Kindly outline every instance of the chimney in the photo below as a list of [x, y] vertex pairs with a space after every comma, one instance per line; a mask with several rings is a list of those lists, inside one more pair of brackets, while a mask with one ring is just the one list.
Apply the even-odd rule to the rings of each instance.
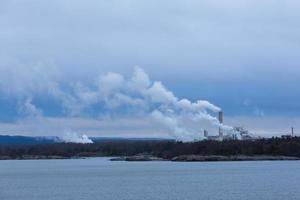
[[[220, 124], [223, 124], [223, 111], [220, 111], [219, 113], [219, 117], [218, 117]], [[223, 131], [221, 127], [219, 127], [219, 137], [221, 137], [222, 139], [223, 135]]]
[[207, 139], [208, 135], [208, 131], [206, 130], [204, 130], [204, 137], [206, 137]]
[[223, 111], [220, 111], [219, 114], [219, 118], [218, 118], [220, 123], [222, 124], [223, 122]]

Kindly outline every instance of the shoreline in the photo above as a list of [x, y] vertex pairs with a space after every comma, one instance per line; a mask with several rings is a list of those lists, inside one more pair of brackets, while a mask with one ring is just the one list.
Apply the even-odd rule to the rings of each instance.
[[293, 161], [300, 160], [300, 157], [286, 156], [261, 155], [250, 156], [244, 155], [221, 156], [223, 155], [183, 155], [177, 156], [170, 158], [165, 158], [157, 157], [149, 155], [145, 155], [123, 156], [118, 157], [104, 156], [69, 156], [71, 157], [63, 156], [54, 156], [32, 155], [23, 155], [25, 156], [13, 158], [8, 156], [0, 156], [0, 161], [3, 160], [62, 160], [75, 159], [102, 158], [107, 158], [111, 161], [141, 162], [158, 161], [182, 162], [204, 162], [233, 161]]
[[284, 156], [260, 155], [251, 156], [241, 155], [228, 156], [214, 155], [184, 155], [178, 156], [168, 159], [157, 157], [145, 155], [135, 155], [137, 156], [118, 157], [110, 159], [110, 161], [129, 161], [127, 162], [136, 161], [162, 161], [183, 162], [204, 162], [231, 161], [279, 161], [300, 160], [300, 157]]
[[33, 155], [23, 155], [25, 156], [13, 158], [8, 156], [0, 156], [0, 161], [3, 160], [59, 160], [76, 159], [84, 159], [84, 157], [79, 157], [75, 156], [75, 157], [57, 156], [49, 156]]

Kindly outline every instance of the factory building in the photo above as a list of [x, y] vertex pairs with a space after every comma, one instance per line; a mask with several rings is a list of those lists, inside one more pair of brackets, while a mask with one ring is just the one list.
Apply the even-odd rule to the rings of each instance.
[[[219, 141], [236, 139], [243, 140], [254, 140], [259, 138], [257, 137], [252, 134], [247, 130], [242, 127], [234, 127], [233, 130], [232, 134], [224, 134], [224, 131], [221, 126], [220, 128], [219, 126], [218, 135], [209, 135], [208, 131], [206, 130], [204, 130], [204, 137], [208, 139], [209, 140], [214, 140]], [[220, 124], [223, 124], [224, 122], [224, 115], [223, 111], [220, 111], [218, 114], [218, 119]]]

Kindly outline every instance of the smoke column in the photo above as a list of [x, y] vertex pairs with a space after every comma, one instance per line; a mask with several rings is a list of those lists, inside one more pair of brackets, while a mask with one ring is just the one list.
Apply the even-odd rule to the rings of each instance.
[[209, 129], [214, 129], [222, 128], [226, 134], [231, 134], [232, 128], [219, 123], [218, 119], [211, 114], [221, 111], [221, 109], [207, 101], [203, 100], [200, 100], [193, 102], [187, 99], [179, 99], [160, 82], [150, 80], [149, 76], [140, 68], [135, 68], [133, 76], [127, 80], [120, 74], [113, 73], [111, 72], [101, 77], [99, 83], [100, 81], [99, 89], [101, 97], [100, 98], [104, 103], [105, 106], [111, 111], [126, 107], [129, 110], [133, 112], [142, 110], [146, 115], [150, 115], [155, 122], [166, 128], [171, 136], [177, 140], [186, 142], [204, 139], [203, 135], [203, 131]]
[[[58, 102], [63, 111], [63, 117], [70, 117], [74, 118], [79, 117], [98, 119], [102, 116], [119, 117], [127, 117], [150, 118], [154, 124], [153, 126], [160, 128], [164, 131], [169, 133], [171, 137], [177, 140], [186, 142], [205, 139], [203, 135], [204, 130], [216, 130], [215, 134], [220, 127], [224, 131], [224, 135], [231, 134], [233, 128], [221, 124], [215, 116], [222, 109], [205, 100], [198, 100], [194, 102], [187, 99], [181, 99], [176, 96], [159, 81], [152, 81], [142, 68], [136, 67], [131, 77], [124, 77], [122, 74], [111, 72], [98, 76], [93, 83], [88, 85], [81, 82], [68, 82], [68, 87], [63, 87], [63, 84], [57, 81], [49, 79], [44, 81], [39, 84], [30, 84], [30, 90], [22, 87], [22, 83], [20, 86], [24, 92], [20, 93], [19, 100], [19, 109], [22, 114], [30, 116], [31, 121], [33, 119], [39, 120], [38, 126], [43, 123], [44, 115], [43, 109], [35, 104], [34, 98], [36, 94], [41, 96], [42, 92], [47, 91], [44, 95]], [[59, 137], [64, 141], [68, 142], [89, 143], [93, 142], [85, 135], [81, 135], [71, 131], [63, 131], [71, 127], [60, 127], [60, 131], [53, 127], [57, 133], [64, 133]]]
[[69, 143], [73, 143], [90, 144], [94, 142], [92, 140], [88, 138], [88, 136], [84, 134], [80, 134], [69, 130], [65, 130], [65, 131], [62, 136], [60, 136], [58, 140], [60, 142]]

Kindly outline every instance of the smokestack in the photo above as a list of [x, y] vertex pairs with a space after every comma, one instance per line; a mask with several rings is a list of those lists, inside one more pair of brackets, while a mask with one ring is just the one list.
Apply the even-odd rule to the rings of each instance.
[[[219, 113], [219, 117], [218, 117], [220, 125], [221, 124], [223, 124], [223, 111], [220, 111]], [[222, 131], [221, 127], [219, 127], [219, 137], [221, 137], [222, 139], [223, 135], [223, 129]]]
[[295, 128], [291, 127], [291, 132], [293, 138], [294, 135], [294, 129]]
[[208, 131], [206, 130], [204, 130], [204, 137], [206, 137], [207, 139], [208, 135]]
[[219, 121], [222, 125], [223, 121], [223, 111], [220, 111], [219, 114]]

